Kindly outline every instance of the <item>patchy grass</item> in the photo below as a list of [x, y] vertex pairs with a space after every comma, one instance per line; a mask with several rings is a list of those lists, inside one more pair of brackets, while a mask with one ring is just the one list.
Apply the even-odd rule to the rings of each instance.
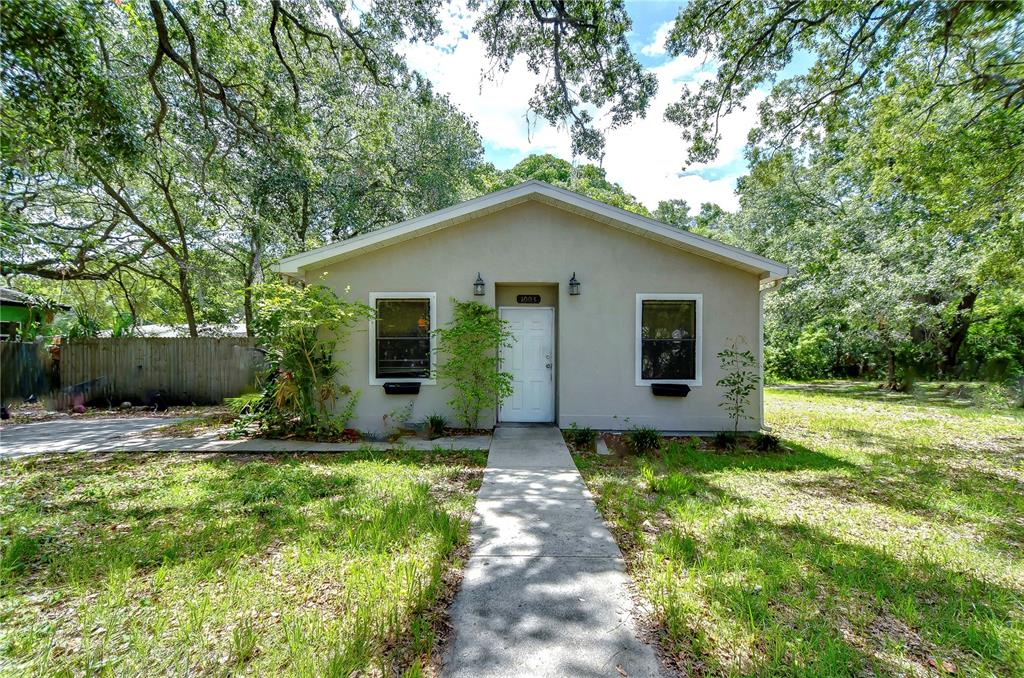
[[430, 665], [435, 635], [467, 546], [468, 520], [486, 456], [481, 453], [361, 453], [338, 455], [235, 456], [167, 454], [67, 455], [0, 463], [0, 675], [262, 674], [327, 675], [417, 673]]
[[892, 400], [817, 384], [807, 388], [785, 387], [767, 391], [766, 417], [787, 448], [773, 453], [704, 451], [677, 441], [655, 453], [618, 459], [585, 454], [575, 457], [606, 519], [612, 524], [641, 592], [651, 601], [667, 653], [684, 671], [700, 675], [1024, 675], [1024, 411], [970, 408], [930, 397]]
[[212, 409], [208, 412], [204, 412], [199, 416], [188, 417], [174, 423], [154, 428], [144, 432], [144, 437], [195, 437], [207, 433], [224, 430], [236, 420], [237, 415], [228, 409]]

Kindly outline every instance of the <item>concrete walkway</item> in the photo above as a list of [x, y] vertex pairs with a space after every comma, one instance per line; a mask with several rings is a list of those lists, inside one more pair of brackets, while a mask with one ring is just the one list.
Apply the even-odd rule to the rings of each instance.
[[463, 582], [450, 611], [455, 634], [447, 650], [442, 675], [450, 677], [521, 676], [660, 676], [659, 663], [651, 647], [638, 639], [625, 567], [618, 547], [601, 520], [559, 432], [555, 427], [499, 427], [495, 431], [471, 529], [471, 552]]

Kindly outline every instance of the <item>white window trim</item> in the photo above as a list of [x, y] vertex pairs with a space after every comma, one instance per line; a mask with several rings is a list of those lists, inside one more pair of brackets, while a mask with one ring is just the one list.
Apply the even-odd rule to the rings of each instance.
[[[635, 322], [635, 386], [647, 386], [654, 383], [677, 384], [684, 384], [696, 387], [702, 386], [702, 364], [703, 360], [702, 341], [702, 328], [703, 294], [643, 293], [636, 293]], [[646, 300], [676, 300], [695, 301], [695, 327], [696, 331], [695, 352], [695, 378], [687, 380], [659, 379], [642, 379], [642, 341], [641, 337], [642, 317], [642, 302]]]
[[369, 306], [376, 312], [378, 299], [429, 299], [430, 329], [430, 378], [407, 377], [399, 378], [377, 378], [376, 373], [376, 322], [375, 317], [371, 317], [369, 324], [369, 385], [382, 385], [386, 383], [419, 383], [425, 385], [436, 385], [436, 337], [433, 332], [437, 327], [437, 297], [436, 292], [370, 292], [369, 297]]

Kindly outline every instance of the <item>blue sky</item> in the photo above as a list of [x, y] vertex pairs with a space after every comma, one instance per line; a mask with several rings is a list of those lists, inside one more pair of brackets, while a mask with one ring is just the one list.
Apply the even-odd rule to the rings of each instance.
[[[664, 107], [678, 99], [682, 89], [714, 76], [714, 66], [699, 59], [682, 57], [672, 58], [664, 52], [663, 39], [681, 3], [646, 1], [626, 1], [634, 25], [629, 39], [640, 61], [659, 78], [659, 91], [646, 116], [618, 129], [608, 131], [604, 167], [610, 179], [619, 183], [652, 209], [660, 199], [682, 198], [695, 208], [704, 202], [714, 202], [731, 211], [738, 206], [734, 192], [736, 179], [748, 171], [742, 152], [749, 130], [756, 120], [756, 107], [766, 93], [757, 91], [747, 100], [745, 109], [723, 119], [721, 129], [723, 137], [719, 156], [713, 162], [684, 168], [686, 145], [680, 138], [678, 128], [663, 120]], [[473, 14], [456, 4], [447, 7], [443, 35], [432, 44], [409, 44], [405, 51], [409, 64], [430, 78], [438, 91], [448, 94], [456, 105], [477, 121], [484, 146], [486, 159], [500, 168], [509, 168], [531, 153], [551, 153], [572, 161], [567, 133], [528, 116], [527, 103], [540, 77], [530, 73], [523, 62], [515, 63], [508, 73], [488, 74], [489, 63], [483, 53], [483, 47], [472, 32]], [[803, 54], [792, 70], [802, 70], [809, 60]]]

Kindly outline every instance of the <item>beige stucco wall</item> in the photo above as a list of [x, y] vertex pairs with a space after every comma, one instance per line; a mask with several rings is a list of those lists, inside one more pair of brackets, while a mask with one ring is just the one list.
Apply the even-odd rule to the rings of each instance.
[[[451, 320], [451, 297], [496, 304], [496, 284], [514, 283], [525, 292], [529, 283], [555, 284], [558, 296], [556, 320], [556, 417], [560, 427], [573, 423], [604, 429], [623, 429], [637, 424], [673, 431], [714, 431], [729, 428], [731, 422], [719, 406], [720, 394], [715, 384], [720, 376], [716, 354], [727, 337], [744, 335], [752, 352], [757, 352], [759, 325], [759, 276], [655, 242], [540, 202], [531, 201], [420, 237], [307, 272], [307, 282], [324, 280], [341, 294], [349, 286], [351, 298], [367, 301], [371, 292], [437, 292], [437, 322], [442, 325]], [[635, 386], [635, 322], [637, 293], [694, 293], [703, 295], [703, 386], [695, 386], [686, 398], [653, 397], [649, 386]], [[370, 386], [368, 323], [357, 329], [340, 357], [350, 363], [346, 382], [362, 392], [354, 426], [371, 432], [385, 429], [383, 417], [411, 405], [414, 422], [436, 412], [452, 417], [446, 402], [451, 395], [440, 385], [423, 385], [418, 396], [385, 395], [382, 386]], [[760, 393], [753, 395], [744, 429], [756, 429], [760, 424]], [[484, 297], [473, 297], [472, 284], [479, 270], [488, 286]], [[567, 281], [574, 271], [583, 285], [580, 296], [568, 296]], [[496, 412], [488, 412], [483, 425], [493, 425]]]

